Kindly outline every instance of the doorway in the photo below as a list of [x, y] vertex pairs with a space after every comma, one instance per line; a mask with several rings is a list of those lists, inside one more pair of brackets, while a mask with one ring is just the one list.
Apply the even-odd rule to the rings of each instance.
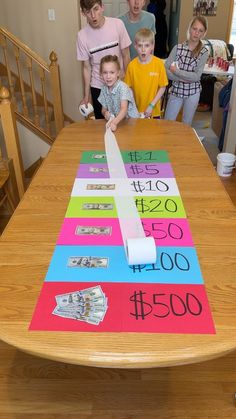
[[[181, 0], [166, 0], [166, 7], [164, 11], [166, 18], [167, 25], [169, 37], [168, 35], [168, 51], [170, 51], [173, 46], [178, 42], [178, 30], [179, 22], [180, 6]], [[102, 0], [105, 7], [105, 11], [104, 15], [106, 16], [117, 17], [127, 12], [128, 8], [126, 0]], [[80, 4], [79, 0], [78, 0], [79, 20], [79, 26], [82, 27], [86, 24], [86, 20], [80, 12]], [[149, 2], [149, 0], [146, 1], [145, 10]]]
[[171, 0], [169, 12], [169, 32], [168, 41], [169, 51], [171, 51], [173, 47], [177, 44], [178, 44], [179, 30], [180, 9], [180, 0]]

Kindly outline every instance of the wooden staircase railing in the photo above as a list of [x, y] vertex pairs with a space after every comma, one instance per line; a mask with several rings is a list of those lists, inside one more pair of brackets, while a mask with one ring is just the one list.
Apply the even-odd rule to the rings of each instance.
[[[0, 28], [0, 47], [2, 51], [2, 58], [0, 57], [0, 86], [4, 85], [9, 89], [17, 119], [36, 133], [49, 144], [53, 143], [55, 137], [64, 125], [64, 117], [62, 104], [60, 80], [59, 68], [55, 52], [51, 52], [50, 57], [50, 66], [32, 50], [4, 28]], [[69, 117], [69, 122], [73, 122]]]
[[14, 105], [11, 103], [9, 91], [4, 87], [0, 87], [0, 113], [1, 123], [3, 131], [5, 145], [8, 159], [12, 159], [16, 181], [18, 193], [20, 200], [24, 194], [25, 189], [24, 180], [24, 174], [22, 158], [19, 139], [16, 123], [15, 115], [14, 110]]

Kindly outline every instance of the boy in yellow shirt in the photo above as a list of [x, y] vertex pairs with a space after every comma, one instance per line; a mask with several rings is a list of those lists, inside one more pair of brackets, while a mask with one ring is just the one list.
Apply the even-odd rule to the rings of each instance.
[[137, 108], [140, 113], [143, 113], [146, 118], [152, 117], [155, 118], [160, 118], [161, 114], [160, 104], [160, 100], [165, 91], [168, 81], [163, 61], [160, 58], [153, 56], [154, 44], [154, 34], [150, 29], [144, 28], [137, 31], [134, 42], [135, 42], [135, 48], [138, 54], [138, 57], [134, 58], [128, 65], [124, 81], [128, 86], [132, 88]]

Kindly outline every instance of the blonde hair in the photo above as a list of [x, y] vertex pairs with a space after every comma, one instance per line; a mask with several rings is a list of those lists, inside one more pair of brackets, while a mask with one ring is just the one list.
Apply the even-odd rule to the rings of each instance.
[[107, 55], [103, 57], [100, 62], [100, 75], [102, 72], [103, 68], [103, 64], [108, 63], [112, 63], [116, 64], [118, 72], [119, 70], [120, 72], [120, 63], [118, 57], [115, 55]]
[[136, 44], [137, 43], [140, 41], [150, 41], [153, 45], [155, 41], [155, 36], [153, 31], [147, 28], [143, 28], [141, 29], [140, 29], [136, 32], [134, 40]]
[[[208, 23], [207, 19], [203, 16], [195, 16], [190, 22], [187, 31], [187, 40], [191, 39], [190, 38], [190, 30], [195, 23], [196, 22], [197, 22], [201, 23], [205, 30], [205, 32], [204, 37], [206, 33], [208, 28]], [[194, 49], [192, 52], [192, 57], [197, 57], [199, 54], [203, 46], [203, 44], [201, 40], [200, 40], [198, 44]]]

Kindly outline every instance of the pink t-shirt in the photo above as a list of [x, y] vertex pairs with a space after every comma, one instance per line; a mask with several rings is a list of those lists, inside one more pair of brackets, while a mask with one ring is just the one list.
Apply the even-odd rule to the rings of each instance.
[[123, 69], [123, 63], [121, 51], [126, 48], [131, 44], [131, 41], [124, 25], [120, 19], [109, 17], [105, 17], [105, 21], [102, 27], [94, 29], [88, 24], [78, 32], [77, 41], [77, 59], [81, 61], [85, 61], [89, 60], [90, 62], [92, 72], [90, 85], [93, 87], [100, 88], [104, 84], [100, 76], [100, 59], [106, 55], [117, 55], [120, 61], [121, 69]]

